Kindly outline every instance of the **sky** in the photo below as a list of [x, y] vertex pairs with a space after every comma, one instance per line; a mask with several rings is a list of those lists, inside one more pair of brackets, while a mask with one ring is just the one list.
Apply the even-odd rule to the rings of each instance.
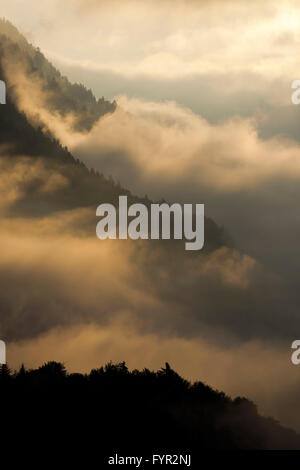
[[[297, 338], [299, 294], [298, 290], [300, 217], [298, 204], [300, 171], [299, 108], [291, 103], [291, 82], [300, 77], [298, 55], [300, 40], [299, 1], [264, 2], [180, 0], [142, 1], [52, 0], [0, 1], [1, 16], [11, 21], [71, 81], [83, 82], [97, 96], [118, 100], [118, 111], [100, 119], [88, 133], [74, 131], [69, 120], [50, 115], [39, 83], [31, 84], [34, 93], [24, 93], [24, 81], [18, 89], [19, 107], [32, 119], [37, 115], [56, 137], [87, 165], [112, 176], [136, 194], [158, 199], [163, 197], [172, 202], [204, 202], [207, 214], [224, 227], [233, 241], [233, 248], [222, 247], [211, 253], [198, 265], [183, 256], [178, 266], [158, 250], [152, 253], [147, 247], [134, 244], [125, 249], [117, 242], [100, 247], [96, 239], [80, 239], [64, 228], [85, 218], [80, 210], [41, 220], [2, 220], [1, 246], [5, 248], [0, 263], [0, 277], [5, 285], [1, 299], [4, 305], [10, 305], [14, 315], [6, 319], [8, 331], [12, 332], [16, 323], [23, 333], [13, 336], [8, 348], [13, 365], [19, 365], [21, 356], [30, 367], [50, 359], [64, 360], [71, 370], [86, 370], [108, 360], [127, 360], [130, 367], [160, 367], [166, 360], [186, 377], [203, 380], [228, 393], [246, 395], [257, 402], [262, 411], [300, 429], [300, 418], [293, 413], [298, 394], [299, 370], [290, 363], [290, 344]], [[54, 192], [68, 183], [58, 175], [51, 175], [39, 164], [29, 170], [25, 158], [12, 171], [4, 160], [0, 187], [8, 195], [1, 205], [23, 197], [16, 189], [24, 173], [31, 179], [37, 174], [46, 181], [43, 191]], [[18, 312], [26, 305], [37, 310], [47, 304], [47, 310], [41, 317], [28, 312], [28, 323], [19, 321]], [[105, 269], [105, 277], [100, 269], [96, 253]], [[23, 237], [13, 236], [21, 230]]]

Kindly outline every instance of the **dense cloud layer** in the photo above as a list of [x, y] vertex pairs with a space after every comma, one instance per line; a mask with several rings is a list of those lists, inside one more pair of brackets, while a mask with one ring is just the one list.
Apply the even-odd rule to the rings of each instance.
[[120, 180], [123, 185], [140, 194], [145, 192], [154, 198], [164, 197], [170, 201], [193, 202], [204, 202], [208, 214], [224, 225], [239, 246], [285, 276], [295, 275], [293, 266], [298, 257], [298, 237], [300, 230], [297, 208], [299, 193], [300, 168], [299, 164], [300, 148], [299, 143], [279, 136], [263, 139], [259, 135], [254, 120], [234, 118], [217, 125], [212, 125], [196, 114], [171, 102], [159, 103], [131, 100], [124, 97], [119, 99], [120, 108], [112, 115], [102, 118], [89, 134], [75, 135], [66, 131], [58, 134], [68, 143], [74, 154], [82, 159], [91, 167], [102, 170]]

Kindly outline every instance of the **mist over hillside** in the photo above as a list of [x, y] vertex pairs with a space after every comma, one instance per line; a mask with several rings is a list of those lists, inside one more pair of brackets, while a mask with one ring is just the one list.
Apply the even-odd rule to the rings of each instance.
[[[127, 195], [129, 204], [140, 201], [148, 206], [151, 202], [147, 196], [135, 196], [111, 177], [87, 168], [79, 159], [75, 159], [63, 143], [58, 141], [38, 118], [34, 119], [18, 109], [18, 99], [17, 86], [22, 87], [22, 75], [19, 82], [12, 82], [12, 78], [6, 70], [21, 64], [28, 80], [34, 84], [37, 79], [45, 98], [44, 104], [50, 113], [55, 112], [63, 119], [69, 113], [76, 117], [73, 122], [74, 130], [84, 132], [88, 130], [105, 114], [114, 112], [117, 104], [101, 99], [97, 100], [92, 93], [80, 84], [72, 84], [56, 70], [38, 49], [29, 44], [13, 25], [5, 20], [0, 20], [0, 75], [7, 80], [7, 105], [0, 108], [0, 131], [2, 147], [0, 154], [3, 165], [11, 169], [16, 162], [16, 158], [21, 156], [24, 164], [31, 165], [29, 158], [33, 158], [43, 166], [46, 173], [55, 174], [58, 182], [57, 191], [40, 191], [43, 186], [43, 180], [36, 175], [33, 181], [21, 180], [23, 197], [10, 206], [10, 210], [19, 215], [45, 215], [58, 210], [68, 210], [80, 207], [90, 207], [94, 210], [102, 201], [118, 205], [119, 194]], [[222, 228], [218, 227], [210, 218], [206, 218], [205, 232], [208, 242], [206, 247], [222, 246], [227, 240]], [[95, 218], [86, 222], [86, 230], [94, 232]]]
[[[1, 50], [2, 64], [5, 59], [16, 64], [22, 64], [26, 73], [28, 80], [33, 81], [38, 80], [45, 95], [46, 105], [50, 112], [57, 112], [63, 118], [71, 112], [77, 115], [73, 124], [74, 130], [83, 131], [90, 130], [95, 123], [99, 118], [107, 113], [112, 113], [116, 108], [116, 102], [112, 102], [108, 101], [103, 98], [96, 99], [91, 90], [86, 89], [84, 85], [76, 83], [72, 84], [47, 60], [38, 47], [35, 47], [28, 43], [24, 36], [9, 22], [4, 19], [0, 19]], [[2, 70], [4, 78], [6, 78], [5, 70]], [[13, 94], [13, 88], [9, 91]]]

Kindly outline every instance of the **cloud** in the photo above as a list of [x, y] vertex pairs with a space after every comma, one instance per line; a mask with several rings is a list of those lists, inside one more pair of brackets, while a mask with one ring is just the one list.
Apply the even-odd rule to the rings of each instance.
[[[100, 324], [124, 315], [138, 324], [142, 330], [171, 331], [190, 336], [195, 327], [210, 321], [206, 314], [211, 311], [212, 323], [218, 323], [217, 316], [218, 305], [210, 300], [210, 291], [215, 288], [224, 301], [224, 308], [230, 308], [243, 297], [248, 296], [253, 286], [255, 274], [260, 270], [253, 259], [225, 248], [202, 257], [198, 262], [194, 257], [187, 261], [180, 253], [167, 254], [161, 246], [129, 241], [111, 241], [101, 242], [95, 238], [79, 237], [64, 230], [64, 225], [68, 225], [81, 214], [74, 211], [63, 219], [63, 215], [37, 220], [8, 219], [3, 221], [1, 244], [3, 251], [0, 263], [1, 293], [1, 334], [8, 339], [34, 336], [58, 325], [95, 321]], [[203, 312], [198, 312], [199, 297], [203, 306]], [[234, 298], [232, 302], [228, 296], [229, 290]], [[144, 267], [147, 258], [150, 267]], [[182, 269], [186, 274], [182, 278]]]
[[35, 337], [55, 327], [93, 322], [103, 326], [124, 317], [142, 332], [156, 332], [165, 335], [189, 338], [199, 335], [211, 337], [223, 337], [222, 341], [241, 340], [260, 337], [283, 341], [292, 336], [297, 324], [296, 300], [289, 305], [290, 289], [281, 277], [268, 271], [257, 260], [237, 250], [224, 247], [190, 257], [181, 246], [173, 245], [169, 242], [118, 240], [99, 241], [96, 237], [87, 236], [88, 231], [84, 232], [84, 225], [97, 218], [90, 208], [55, 213], [49, 216], [30, 218], [6, 218], [1, 220], [2, 230], [0, 240], [3, 255], [0, 260], [1, 308], [0, 333], [7, 340]]
[[[180, 176], [181, 183], [189, 181], [189, 185], [208, 187], [220, 192], [237, 191], [244, 187], [256, 188], [278, 177], [291, 180], [299, 178], [300, 168], [297, 157], [300, 149], [298, 143], [279, 138], [273, 138], [266, 141], [260, 139], [253, 121], [237, 118], [215, 126], [209, 124], [206, 120], [173, 102], [158, 103], [141, 101], [123, 96], [118, 98], [119, 108], [115, 113], [100, 120], [91, 133], [75, 138], [75, 144], [72, 136], [67, 140], [74, 153], [81, 156], [90, 166], [104, 169], [108, 173], [113, 173], [115, 177], [123, 179], [124, 184], [132, 186], [135, 191], [141, 191], [142, 187], [153, 186], [159, 181], [161, 195], [163, 191], [163, 185], [176, 184]], [[128, 174], [123, 174], [124, 158], [128, 159]], [[134, 179], [130, 171], [134, 171], [139, 178]]]
[[[171, 201], [192, 202], [205, 202], [207, 213], [225, 226], [229, 232], [247, 252], [276, 267], [279, 271], [290, 270], [289, 263], [298, 251], [297, 234], [299, 230], [298, 219], [290, 215], [297, 210], [299, 170], [299, 143], [279, 136], [262, 140], [257, 130], [254, 120], [237, 118], [215, 125], [173, 102], [154, 103], [124, 97], [119, 99], [119, 109], [114, 114], [102, 118], [89, 134], [76, 135], [65, 133], [63, 137], [74, 153], [90, 166], [112, 175], [137, 194], [146, 193], [155, 199], [164, 197]], [[278, 224], [279, 213], [283, 223]]]
[[41, 195], [50, 195], [69, 187], [69, 182], [66, 177], [61, 174], [58, 170], [47, 168], [42, 158], [33, 160], [27, 156], [22, 157], [18, 156], [17, 158], [12, 155], [7, 158], [5, 148], [0, 151], [0, 169], [1, 173], [0, 184], [0, 192], [3, 196], [0, 203], [0, 215], [7, 214], [12, 207], [17, 203], [27, 197], [28, 194], [34, 192]]
[[[47, 0], [41, 5], [35, 0], [28, 1], [25, 9], [18, 0], [14, 0], [3, 7], [3, 14], [26, 30], [37, 40], [42, 49], [58, 54], [62, 54], [62, 43], [64, 56], [68, 59], [109, 67], [112, 71], [130, 75], [143, 74], [147, 76], [162, 76], [171, 78], [211, 72], [217, 73], [229, 73], [235, 71], [257, 72], [268, 77], [281, 76], [288, 73], [293, 74], [297, 66], [297, 55], [299, 22], [297, 13], [298, 3], [284, 1], [276, 5], [272, 2], [251, 2], [251, 7], [246, 1], [231, 1], [226, 3], [219, 1], [152, 1], [148, 2], [128, 1], [73, 1], [64, 5], [64, 16], [59, 10], [60, 3], [55, 0]], [[286, 40], [278, 39], [294, 33], [290, 54], [286, 54]]]

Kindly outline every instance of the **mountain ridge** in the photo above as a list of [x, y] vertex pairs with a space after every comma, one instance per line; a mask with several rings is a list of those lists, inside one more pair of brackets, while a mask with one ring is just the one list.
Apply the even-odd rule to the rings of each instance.
[[[50, 131], [42, 127], [42, 123], [33, 123], [26, 113], [18, 109], [18, 103], [15, 87], [11, 82], [5, 71], [5, 63], [25, 62], [26, 73], [33, 79], [38, 75], [42, 80], [47, 90], [53, 76], [64, 82], [63, 91], [60, 86], [52, 88], [50, 95], [51, 99], [45, 102], [51, 112], [55, 109], [63, 117], [65, 113], [71, 112], [80, 117], [75, 123], [75, 127], [85, 133], [102, 116], [108, 112], [114, 112], [116, 103], [111, 103], [102, 99], [97, 101], [90, 90], [86, 90], [82, 85], [73, 85], [56, 70], [37, 48], [32, 47], [12, 24], [4, 20], [0, 20], [0, 77], [5, 77], [7, 84], [7, 104], [0, 107], [0, 142], [4, 147], [4, 151], [0, 152], [0, 161], [5, 156], [9, 156], [8, 165], [13, 165], [16, 158], [27, 158], [27, 166], [31, 165], [31, 159], [38, 159], [47, 171], [61, 175], [68, 185], [58, 189], [55, 195], [48, 192], [40, 191], [43, 181], [38, 177], [27, 184], [22, 181], [22, 190], [24, 197], [11, 205], [11, 212], [16, 215], [35, 216], [45, 215], [59, 211], [85, 207], [95, 209], [102, 202], [108, 202], [118, 206], [118, 199], [120, 194], [128, 196], [128, 203], [140, 202], [148, 206], [152, 203], [147, 195], [143, 196], [133, 195], [130, 190], [123, 187], [111, 177], [88, 168], [79, 159], [75, 159], [67, 147], [52, 135]], [[223, 228], [218, 226], [211, 218], [205, 217], [206, 249], [210, 249], [228, 244], [228, 238]], [[82, 100], [82, 96], [86, 97], [84, 103], [93, 103], [88, 117], [78, 104]], [[89, 233], [94, 232], [95, 224], [95, 218], [88, 217], [87, 225]], [[73, 101], [68, 101], [68, 94], [80, 89], [80, 94], [76, 95]]]
[[0, 53], [3, 58], [9, 51], [15, 62], [25, 62], [26, 73], [29, 79], [33, 81], [39, 78], [42, 88], [45, 93], [46, 104], [50, 112], [58, 112], [63, 119], [70, 112], [76, 113], [76, 119], [73, 125], [74, 130], [79, 131], [89, 131], [98, 120], [107, 113], [113, 113], [117, 105], [115, 101], [111, 102], [102, 98], [98, 99], [93, 95], [92, 91], [81, 84], [75, 83], [70, 83], [68, 79], [59, 72], [44, 55], [41, 51], [39, 47], [35, 47], [27, 41], [25, 37], [8, 21], [4, 19], [0, 19], [0, 32], [2, 44], [6, 42]]

